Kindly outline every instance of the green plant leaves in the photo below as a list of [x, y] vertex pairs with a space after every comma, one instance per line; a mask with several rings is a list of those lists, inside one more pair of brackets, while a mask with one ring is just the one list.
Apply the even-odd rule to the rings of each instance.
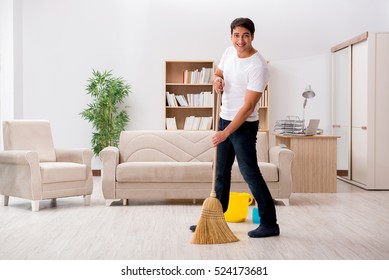
[[93, 70], [92, 76], [88, 81], [86, 89], [87, 93], [93, 98], [93, 102], [87, 105], [86, 109], [79, 114], [92, 125], [94, 131], [93, 132], [91, 141], [93, 153], [97, 156], [102, 149], [109, 146], [118, 146], [120, 134], [130, 120], [128, 113], [125, 109], [119, 110], [119, 104], [123, 103], [125, 98], [131, 93], [131, 88], [122, 77], [113, 77], [112, 71], [107, 71], [101, 72]]

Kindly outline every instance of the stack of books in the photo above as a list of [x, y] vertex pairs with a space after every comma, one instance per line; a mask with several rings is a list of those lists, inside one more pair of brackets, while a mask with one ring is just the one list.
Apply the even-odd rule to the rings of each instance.
[[213, 73], [213, 68], [206, 68], [204, 67], [200, 70], [197, 69], [193, 71], [187, 70], [185, 70], [183, 74], [183, 83], [186, 84], [210, 84]]
[[186, 117], [184, 125], [184, 130], [210, 130], [212, 126], [212, 117], [202, 117], [188, 116], [190, 117]]
[[177, 106], [186, 107], [213, 107], [214, 103], [214, 95], [210, 92], [191, 93], [187, 93], [186, 96], [182, 94], [177, 95], [173, 93], [166, 92], [167, 104], [170, 107], [179, 107]]
[[[200, 117], [190, 116], [185, 118], [185, 121], [183, 129], [186, 130], [211, 130], [212, 126], [212, 117]], [[174, 117], [169, 117], [171, 118], [166, 118], [166, 129], [169, 130], [177, 130], [176, 118]]]

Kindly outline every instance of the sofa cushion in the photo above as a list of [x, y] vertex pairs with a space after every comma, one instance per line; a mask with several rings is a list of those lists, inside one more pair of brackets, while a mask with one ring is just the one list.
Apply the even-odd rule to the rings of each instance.
[[[199, 162], [192, 162], [188, 163], [174, 162], [128, 162], [117, 165], [117, 182], [212, 182], [212, 163], [208, 162], [203, 163]], [[278, 182], [278, 169], [274, 164], [259, 162], [260, 170], [266, 182]], [[245, 182], [239, 170], [238, 164], [234, 163], [232, 171], [232, 182]]]
[[118, 165], [116, 176], [118, 182], [211, 182], [212, 178], [212, 162], [126, 162]]
[[[278, 180], [278, 169], [276, 165], [269, 163], [263, 162], [259, 162], [259, 166], [261, 173], [264, 178], [266, 182], [277, 182]], [[238, 164], [235, 162], [232, 169], [232, 176], [231, 181], [234, 182], [243, 182], [244, 180], [239, 170]]]
[[75, 181], [86, 180], [87, 176], [87, 167], [85, 164], [81, 164], [68, 162], [47, 162], [43, 163], [40, 163], [40, 167], [42, 182], [43, 184], [51, 183], [71, 181]]

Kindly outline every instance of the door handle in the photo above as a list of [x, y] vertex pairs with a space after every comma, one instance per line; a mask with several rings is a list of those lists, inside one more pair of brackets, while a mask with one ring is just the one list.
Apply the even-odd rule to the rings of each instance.
[[362, 131], [363, 130], [367, 130], [367, 126], [361, 126]]

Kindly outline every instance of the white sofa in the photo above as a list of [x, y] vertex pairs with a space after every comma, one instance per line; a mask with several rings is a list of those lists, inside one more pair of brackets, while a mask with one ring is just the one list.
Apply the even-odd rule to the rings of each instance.
[[[180, 130], [174, 131], [164, 130], [158, 131], [123, 131], [120, 136], [119, 147], [108, 147], [99, 152], [103, 164], [102, 175], [102, 188], [107, 207], [114, 201], [123, 200], [123, 204], [127, 204], [127, 199], [204, 199], [209, 197], [212, 185], [212, 173], [213, 147], [211, 141], [214, 131], [190, 131]], [[268, 135], [263, 132], [258, 132], [257, 150], [260, 169], [274, 199], [283, 201], [288, 206], [292, 188], [291, 166], [294, 154], [291, 150], [277, 146], [269, 148]], [[250, 192], [240, 173], [236, 162], [233, 166], [231, 191], [242, 192]]]

